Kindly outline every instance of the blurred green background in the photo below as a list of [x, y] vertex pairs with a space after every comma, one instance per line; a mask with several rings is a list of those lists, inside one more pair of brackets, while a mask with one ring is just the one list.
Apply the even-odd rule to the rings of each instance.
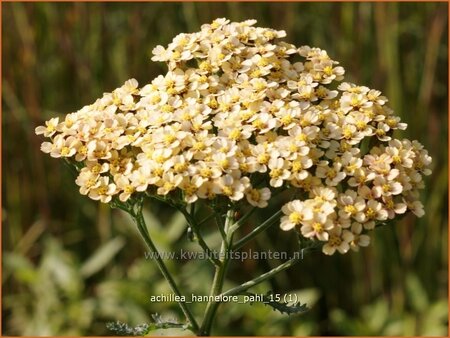
[[[198, 31], [200, 25], [224, 16], [234, 21], [255, 18], [261, 26], [285, 29], [288, 35], [286, 40], [299, 46], [305, 44], [323, 48], [346, 69], [346, 79], [383, 91], [395, 111], [409, 126], [402, 136], [422, 141], [433, 157], [433, 175], [429, 177], [422, 198], [427, 213], [423, 218], [407, 217], [393, 226], [380, 228], [373, 237], [373, 245], [356, 253], [326, 257], [318, 253], [309, 256], [294, 268], [256, 289], [261, 292], [271, 289], [278, 293], [296, 293], [311, 306], [311, 311], [301, 316], [283, 316], [262, 305], [226, 304], [220, 308], [213, 334], [230, 335], [447, 335], [448, 246], [447, 239], [448, 171], [447, 50], [448, 3], [231, 3], [2, 3], [2, 130], [3, 134], [2, 277], [3, 335], [108, 335], [105, 323], [116, 319], [135, 325], [150, 321], [150, 314], [157, 312], [169, 319], [182, 316], [174, 303], [149, 303], [149, 296], [170, 292], [153, 261], [144, 260], [144, 247], [129, 217], [80, 195], [72, 177], [61, 162], [38, 151], [42, 139], [34, 135], [34, 128], [45, 120], [77, 110], [134, 76], [143, 85], [166, 70], [163, 64], [150, 62], [152, 48], [158, 44], [166, 45], [177, 33]], [[190, 249], [195, 246], [186, 239], [184, 220], [180, 215], [160, 204], [150, 204], [145, 214], [160, 250]], [[206, 285], [213, 272], [206, 262], [167, 262], [186, 293], [207, 294]], [[247, 260], [232, 263], [229, 286], [253, 277], [279, 263]], [[275, 225], [268, 233], [259, 236], [251, 249], [291, 250], [292, 235], [280, 232]], [[212, 246], [218, 240], [214, 231], [203, 230]], [[193, 309], [200, 316], [204, 304]]]

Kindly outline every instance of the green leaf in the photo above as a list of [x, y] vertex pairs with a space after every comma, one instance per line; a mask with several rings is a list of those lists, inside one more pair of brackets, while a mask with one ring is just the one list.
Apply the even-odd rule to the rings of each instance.
[[[286, 303], [275, 301], [274, 302], [273, 297], [269, 297], [273, 294], [269, 291], [263, 298], [263, 305], [269, 306], [283, 314], [289, 314], [287, 315], [303, 313], [308, 311], [309, 309], [306, 304], [307, 303], [302, 304], [298, 301], [291, 303]], [[256, 295], [252, 293], [247, 292], [242, 294], [246, 295], [257, 297]]]
[[155, 322], [148, 324], [144, 323], [134, 327], [132, 327], [125, 323], [119, 321], [106, 323], [106, 325], [109, 330], [120, 336], [144, 336], [148, 335], [153, 336], [190, 336], [195, 335], [190, 329], [189, 331], [188, 325], [170, 321], [164, 321], [159, 314], [153, 314], [152, 318]]
[[20, 282], [24, 282], [28, 284], [33, 284], [36, 278], [37, 274], [35, 269], [29, 260], [25, 257], [15, 253], [5, 253], [3, 259], [5, 266], [5, 274], [12, 271], [13, 276]]
[[87, 278], [91, 276], [99, 271], [107, 265], [111, 260], [121, 249], [125, 243], [124, 239], [121, 237], [116, 237], [103, 245], [83, 264], [80, 270], [83, 277]]
[[426, 310], [423, 319], [421, 332], [416, 332], [416, 334], [427, 336], [446, 336], [447, 334], [448, 303], [447, 300], [442, 300], [434, 303]]
[[171, 218], [169, 223], [167, 226], [167, 230], [165, 231], [167, 240], [171, 242], [172, 242], [180, 238], [185, 231], [187, 226], [187, 223], [182, 213], [178, 212], [176, 212], [172, 218]]
[[429, 302], [428, 297], [424, 289], [422, 284], [419, 279], [415, 274], [408, 274], [406, 278], [406, 286], [410, 303], [415, 311], [420, 312], [424, 311], [428, 306]]

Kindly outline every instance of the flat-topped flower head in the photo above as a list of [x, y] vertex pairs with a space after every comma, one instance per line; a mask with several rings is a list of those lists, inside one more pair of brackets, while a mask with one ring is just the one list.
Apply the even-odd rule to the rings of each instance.
[[152, 60], [167, 63], [168, 71], [141, 87], [135, 79], [128, 80], [120, 87], [64, 118], [53, 118], [36, 128], [36, 133], [47, 138], [40, 148], [54, 158], [62, 157], [80, 167], [76, 181], [82, 194], [105, 203], [115, 200], [126, 201], [140, 195], [147, 194], [187, 204], [200, 200], [266, 208], [274, 192], [291, 189], [304, 198], [288, 202], [282, 209], [281, 229], [297, 231], [300, 236], [324, 243], [323, 252], [327, 254], [342, 253], [370, 244], [367, 232], [380, 223], [408, 212], [421, 216], [424, 211], [417, 192], [424, 187], [423, 176], [430, 175], [431, 158], [419, 142], [394, 139], [393, 131], [407, 128], [387, 105], [388, 101], [380, 91], [344, 81], [345, 70], [322, 49], [308, 46], [297, 47], [282, 39], [286, 37], [286, 31], [254, 26], [257, 21], [231, 22], [223, 17], [202, 26], [199, 32], [178, 34], [168, 46], [155, 46]]

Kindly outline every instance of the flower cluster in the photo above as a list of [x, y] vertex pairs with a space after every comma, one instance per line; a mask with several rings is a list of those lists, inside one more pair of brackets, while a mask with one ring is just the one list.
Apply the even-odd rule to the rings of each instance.
[[202, 26], [200, 32], [178, 35], [166, 48], [159, 46], [154, 49], [152, 60], [166, 62], [170, 70], [142, 87], [133, 79], [77, 112], [66, 115], [64, 121], [54, 118], [35, 130], [51, 140], [42, 144], [41, 151], [82, 164], [76, 183], [80, 186], [80, 193], [105, 203], [115, 198], [125, 201], [135, 194], [143, 193], [182, 199], [188, 204], [200, 199], [225, 199], [234, 203], [246, 201], [253, 206], [265, 208], [274, 190], [294, 188], [303, 199], [290, 201], [283, 207], [282, 230], [297, 229], [303, 237], [325, 242], [323, 253], [345, 252], [369, 244], [367, 232], [379, 223], [410, 211], [420, 216], [424, 213], [422, 204], [418, 200], [418, 189], [423, 188], [422, 176], [430, 174], [431, 159], [418, 141], [393, 139], [393, 131], [407, 128], [386, 104], [387, 100], [379, 91], [345, 82], [333, 86], [334, 82], [343, 80], [344, 69], [323, 50], [306, 46], [298, 47], [280, 40], [286, 35], [284, 31], [255, 27], [255, 19], [233, 24], [224, 18]]

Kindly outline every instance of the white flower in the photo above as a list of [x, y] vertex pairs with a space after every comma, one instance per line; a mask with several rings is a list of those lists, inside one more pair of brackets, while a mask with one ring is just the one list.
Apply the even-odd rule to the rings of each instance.
[[364, 199], [355, 192], [356, 191], [348, 190], [344, 193], [339, 195], [338, 199], [339, 205], [339, 216], [345, 219], [352, 217], [356, 219], [356, 217], [360, 219], [364, 217], [362, 213], [366, 205]]
[[241, 200], [244, 196], [244, 192], [250, 185], [250, 180], [246, 177], [238, 179], [229, 174], [221, 177], [215, 181], [215, 185], [213, 188], [214, 194], [221, 194], [227, 196], [230, 200], [235, 201]]
[[272, 158], [269, 162], [268, 166], [270, 170], [269, 172], [270, 180], [270, 185], [273, 187], [279, 187], [283, 185], [283, 181], [288, 179], [291, 175], [288, 169], [288, 163], [287, 161], [282, 159], [283, 158]]
[[264, 208], [268, 206], [268, 200], [269, 200], [271, 196], [271, 192], [269, 188], [263, 188], [259, 189], [251, 188], [246, 191], [245, 194], [246, 197], [248, 202], [253, 206], [261, 208]]
[[329, 239], [329, 235], [328, 231], [333, 229], [334, 225], [331, 219], [325, 215], [320, 213], [315, 213], [313, 219], [308, 221], [304, 221], [303, 225], [301, 227], [301, 232], [303, 236], [307, 238], [311, 238], [315, 237], [321, 241], [326, 241]]
[[40, 126], [36, 127], [35, 132], [38, 135], [42, 134], [46, 137], [50, 137], [54, 135], [56, 133], [56, 129], [58, 125], [59, 121], [59, 119], [57, 116], [56, 118], [52, 118], [48, 121], [45, 122], [45, 126]]
[[303, 222], [308, 221], [312, 219], [314, 214], [310, 206], [304, 204], [306, 203], [296, 200], [293, 201], [286, 204], [282, 207], [282, 212], [286, 215], [281, 218], [281, 222], [280, 226], [282, 230], [287, 231], [292, 229], [296, 226], [299, 226]]
[[322, 247], [322, 251], [327, 255], [333, 255], [337, 249], [337, 251], [342, 254], [346, 253], [350, 248], [350, 243], [354, 240], [354, 236], [352, 232], [347, 230], [343, 230], [340, 228], [335, 228], [330, 231], [328, 242]]
[[95, 200], [99, 200], [104, 203], [107, 203], [111, 201], [113, 195], [116, 194], [117, 188], [115, 184], [109, 182], [109, 177], [103, 176], [101, 176], [98, 180], [98, 184], [93, 187], [90, 189], [88, 194], [91, 199]]
[[95, 174], [92, 172], [87, 168], [82, 168], [76, 180], [76, 184], [80, 186], [79, 192], [83, 195], [87, 195], [92, 188], [97, 188], [100, 184], [101, 183], [97, 181], [100, 177], [101, 176], [97, 173]]
[[362, 233], [363, 229], [362, 224], [355, 222], [353, 222], [351, 227], [351, 231], [353, 235], [353, 239], [350, 244], [350, 248], [354, 251], [359, 251], [359, 247], [367, 247], [370, 243], [370, 237], [367, 235]]
[[119, 197], [120, 201], [124, 202], [129, 199], [131, 195], [136, 189], [134, 185], [133, 186], [127, 176], [118, 174], [114, 177], [114, 181], [116, 185], [118, 190], [121, 191], [119, 195]]

